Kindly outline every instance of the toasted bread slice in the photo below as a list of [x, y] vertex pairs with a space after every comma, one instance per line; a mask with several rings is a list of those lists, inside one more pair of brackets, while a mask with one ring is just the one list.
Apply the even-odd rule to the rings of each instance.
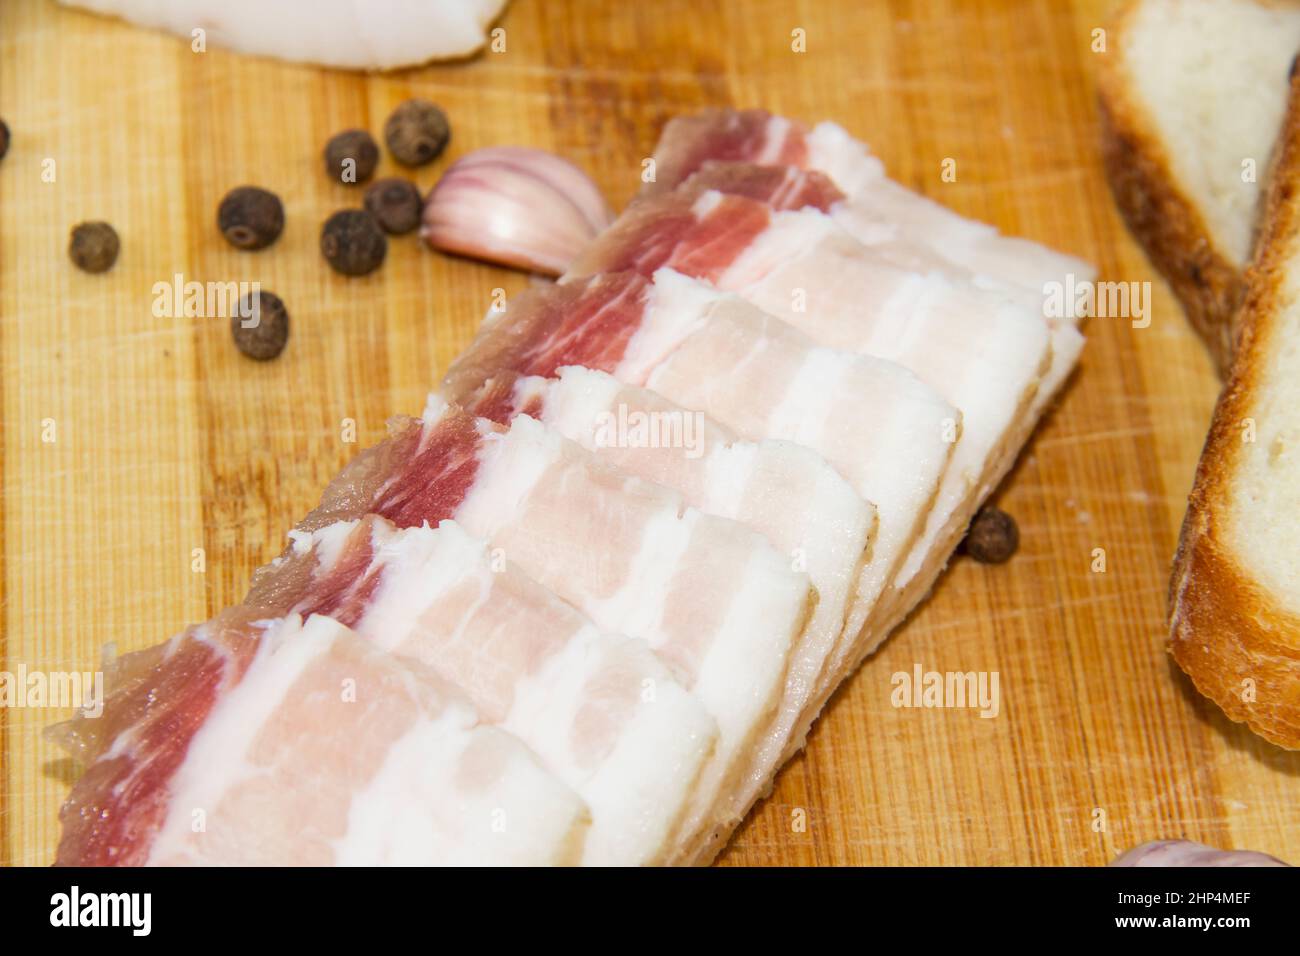
[[1171, 651], [1201, 692], [1219, 704], [1228, 715], [1279, 746], [1300, 750], [1300, 76], [1294, 76], [1275, 169], [1265, 199], [1258, 247], [1246, 278], [1246, 295], [1237, 319], [1237, 351], [1198, 469], [1171, 582]]
[[1129, 0], [1110, 32], [1098, 75], [1104, 164], [1118, 205], [1128, 225], [1183, 304], [1192, 325], [1204, 339], [1221, 373], [1229, 368], [1233, 346], [1233, 317], [1244, 291], [1243, 272], [1250, 258], [1261, 190], [1285, 109], [1288, 71], [1300, 44], [1300, 3], [1283, 0]]

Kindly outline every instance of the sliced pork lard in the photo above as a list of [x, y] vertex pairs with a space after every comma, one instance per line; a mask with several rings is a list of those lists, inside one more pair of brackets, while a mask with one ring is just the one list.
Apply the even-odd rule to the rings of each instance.
[[777, 439], [804, 445], [824, 457], [877, 512], [877, 531], [849, 611], [844, 639], [837, 645], [820, 686], [835, 686], [855, 641], [877, 642], [884, 634], [862, 633], [868, 616], [922, 528], [961, 432], [961, 414], [908, 370], [886, 360], [820, 347], [789, 325], [739, 299], [665, 268], [650, 282], [631, 273], [607, 273], [517, 295], [504, 312], [490, 315], [474, 344], [450, 367], [443, 393], [464, 401], [501, 372], [549, 377], [568, 363], [602, 370], [627, 383], [648, 388], [680, 406], [704, 412], [748, 440]]
[[787, 441], [746, 441], [702, 413], [677, 406], [654, 391], [622, 383], [605, 372], [573, 366], [560, 369], [557, 378], [500, 376], [485, 385], [477, 401], [505, 420], [525, 411], [624, 471], [674, 489], [699, 510], [732, 518], [755, 529], [807, 571], [820, 599], [791, 660], [779, 713], [755, 748], [746, 772], [744, 806], [761, 795], [788, 752], [801, 745], [816, 714], [809, 706], [823, 682], [833, 681], [834, 652], [844, 632], [849, 603], [860, 579], [876, 513], [822, 457], [807, 448]]
[[444, 865], [561, 864], [579, 861], [588, 822], [587, 808], [575, 794], [547, 772], [516, 738], [481, 724], [471, 703], [419, 665], [401, 663], [326, 617], [269, 620], [247, 607], [233, 610], [166, 643], [117, 661], [101, 718], [78, 718], [53, 730], [87, 766], [61, 813], [64, 830], [56, 861], [62, 865]]
[[[863, 254], [863, 247], [836, 227], [802, 263], [790, 262], [795, 235], [806, 230], [789, 221], [779, 224], [737, 261], [719, 283], [726, 287], [742, 286], [754, 304], [793, 323], [822, 344], [887, 358], [906, 366], [962, 411], [963, 431], [920, 540], [913, 546], [895, 582], [894, 607], [887, 601], [879, 613], [909, 608], [931, 587], [977, 508], [1008, 471], [1036, 419], [1034, 413], [1038, 386], [1051, 367], [1051, 337], [1040, 317], [1009, 300], [937, 274], [917, 275]], [[777, 217], [801, 217], [817, 227], [828, 225], [825, 215], [808, 210], [776, 213]]]
[[992, 227], [966, 218], [886, 177], [882, 163], [862, 144], [834, 123], [822, 123], [813, 128], [760, 110], [713, 110], [668, 121], [655, 151], [656, 179], [644, 187], [642, 195], [658, 195], [693, 179], [696, 189], [706, 186], [728, 192], [739, 192], [786, 210], [813, 205], [830, 214], [842, 229], [881, 255], [910, 270], [927, 273], [938, 271], [981, 287], [997, 290], [1044, 316], [1051, 331], [1053, 357], [1031, 409], [1037, 418], [1064, 384], [1082, 351], [1083, 339], [1076, 326], [1081, 317], [1068, 295], [1097, 278], [1093, 265], [1024, 239], [1003, 236]]
[[688, 507], [679, 495], [600, 463], [590, 453], [528, 416], [517, 416], [507, 429], [442, 403], [434, 396], [422, 420], [397, 422], [390, 439], [356, 457], [327, 489], [321, 505], [299, 528], [310, 532], [331, 523], [375, 513], [404, 528], [453, 519], [606, 630], [646, 639], [680, 682], [698, 697], [720, 728], [717, 746], [698, 783], [683, 831], [691, 834], [734, 819], [737, 782], [756, 739], [777, 711], [791, 652], [802, 632], [815, 598], [806, 574], [792, 570], [791, 561], [750, 528]]
[[450, 521], [402, 530], [374, 516], [325, 526], [311, 534], [296, 533], [293, 548], [257, 575], [248, 603], [302, 615], [326, 613], [383, 649], [421, 663], [466, 694], [484, 720], [510, 732], [537, 754], [544, 767], [584, 799], [592, 815], [582, 859], [585, 865], [645, 865], [663, 863], [717, 735], [716, 726], [699, 701], [679, 686], [644, 641], [600, 633], [584, 616]]
[[[1030, 288], [1011, 282], [992, 280], [942, 256], [943, 244], [925, 245], [890, 225], [864, 220], [860, 209], [848, 200], [824, 173], [795, 166], [766, 166], [709, 160], [689, 178], [683, 190], [695, 196], [709, 189], [746, 196], [763, 202], [776, 209], [791, 211], [812, 207], [827, 213], [849, 234], [871, 250], [872, 254], [896, 267], [919, 274], [940, 274], [950, 279], [1002, 294], [1042, 317], [1048, 328], [1052, 351], [1051, 362], [1040, 383], [1030, 411], [1036, 420], [1067, 380], [1082, 351], [1084, 339], [1077, 326], [1078, 316], [1072, 311], [1057, 312], [1051, 304], [1055, 301], [1044, 286]], [[1072, 272], [1061, 277], [1061, 294], [1071, 287], [1070, 278], [1091, 280], [1094, 276], [1092, 268], [1080, 262]], [[937, 205], [923, 199], [927, 207]], [[893, 188], [907, 192], [900, 185]], [[1018, 243], [1024, 240], [1003, 240]]]
[[689, 189], [689, 183], [676, 191], [636, 202], [587, 249], [570, 271], [574, 277], [610, 270], [630, 269], [647, 274], [668, 266], [730, 290], [795, 327], [823, 346], [890, 359], [908, 368], [962, 411], [963, 431], [920, 539], [912, 545], [895, 581], [891, 602], [913, 601], [926, 591], [941, 569], [981, 499], [1009, 467], [1030, 424], [1037, 386], [1051, 363], [1049, 333], [1041, 317], [1001, 295], [936, 274], [915, 274], [873, 254], [816, 207], [783, 212], [743, 195]]
[[1002, 236], [994, 227], [970, 220], [886, 177], [883, 164], [861, 143], [836, 124], [823, 122], [810, 129], [801, 123], [757, 109], [753, 110], [713, 110], [675, 118], [666, 124], [654, 154], [655, 180], [643, 187], [647, 196], [671, 191], [711, 160], [775, 166], [792, 166], [824, 173], [848, 199], [836, 213], [841, 225], [868, 244], [882, 237], [895, 236], [929, 249], [951, 264], [991, 282], [1017, 288], [1041, 300], [1046, 283], [1092, 278], [1095, 270], [1085, 262], [1024, 239]]

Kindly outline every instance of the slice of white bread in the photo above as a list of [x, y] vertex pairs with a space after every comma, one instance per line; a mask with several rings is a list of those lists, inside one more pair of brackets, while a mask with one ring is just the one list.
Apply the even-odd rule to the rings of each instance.
[[1098, 54], [1103, 159], [1116, 201], [1129, 227], [1181, 301], [1194, 328], [1204, 340], [1222, 373], [1232, 361], [1232, 320], [1244, 290], [1243, 272], [1250, 258], [1261, 190], [1285, 109], [1288, 71], [1300, 44], [1300, 2], [1281, 0], [1128, 0], [1106, 38], [1106, 52]]
[[1219, 704], [1228, 716], [1282, 747], [1300, 750], [1300, 76], [1294, 76], [1275, 166], [1263, 205], [1258, 246], [1246, 278], [1246, 295], [1237, 319], [1237, 351], [1198, 468], [1171, 581], [1171, 652], [1201, 692]]

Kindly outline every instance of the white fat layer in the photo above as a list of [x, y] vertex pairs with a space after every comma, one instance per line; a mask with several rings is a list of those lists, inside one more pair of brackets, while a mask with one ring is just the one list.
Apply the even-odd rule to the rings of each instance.
[[[879, 304], [878, 311], [861, 330], [864, 334], [862, 351], [881, 357], [899, 361], [901, 356], [912, 356], [943, 349], [944, 345], [930, 337], [934, 329], [922, 319], [927, 313], [929, 299], [938, 289], [947, 289], [947, 281], [936, 274], [920, 275], [902, 275], [894, 274], [891, 291]], [[924, 381], [925, 376], [913, 369]]]
[[386, 69], [417, 65], [428, 60], [466, 56], [483, 45], [487, 27], [500, 12], [506, 0], [368, 0], [314, 0], [309, 8], [294, 2], [269, 3], [258, 0], [60, 0], [65, 4], [117, 16], [143, 26], [168, 30], [190, 42], [195, 25], [202, 24], [210, 43], [247, 53], [350, 69]]
[[817, 124], [807, 136], [808, 167], [825, 173], [846, 195], [852, 196], [867, 185], [885, 177], [884, 164], [871, 153], [865, 144], [853, 139], [843, 128], [833, 122], [822, 122]]
[[[944, 429], [960, 434], [960, 413], [908, 370], [895, 363], [849, 352], [805, 346], [808, 358], [788, 380], [773, 381], [780, 399], [761, 422], [747, 425], [751, 437], [787, 438], [811, 448], [839, 471], [862, 499], [878, 508], [878, 529], [870, 563], [864, 568], [851, 603], [845, 637], [856, 634], [923, 523], [950, 452]], [[733, 370], [762, 360], [771, 340], [759, 334], [746, 341], [747, 355], [732, 361]], [[652, 376], [648, 387], [655, 388], [657, 376]]]
[[[863, 567], [849, 601], [845, 627], [832, 652], [834, 663], [829, 674], [819, 678], [819, 686], [834, 678], [873, 607], [924, 523], [951, 450], [945, 434], [960, 435], [960, 413], [900, 364], [830, 348], [816, 354], [816, 346], [800, 343], [800, 361], [773, 381], [776, 401], [766, 400], [761, 420], [745, 421], [744, 428], [750, 439], [768, 436], [786, 437], [804, 443], [838, 470], [862, 500], [878, 506], [878, 524], [869, 562]], [[728, 364], [735, 370], [754, 363], [756, 373], [772, 338], [751, 334]], [[792, 329], [793, 341], [805, 338]], [[656, 375], [648, 384], [656, 388]]]
[[[960, 318], [979, 325], [983, 332], [976, 351], [947, 355], [943, 362], [938, 350], [915, 343], [900, 346], [899, 359], [962, 411], [962, 431], [923, 532], [901, 568], [895, 585], [904, 587], [924, 565], [953, 517], [968, 510], [987, 470], [1001, 462], [1007, 440], [1016, 434], [1044, 370], [1050, 367], [1050, 337], [1045, 324], [1010, 304], [986, 308], [969, 299], [969, 312]], [[945, 283], [929, 288], [934, 297], [920, 304], [915, 325], [940, 331], [954, 316], [949, 310], [955, 298]], [[935, 317], [931, 324], [922, 319], [927, 313]]]
[[456, 513], [457, 520], [473, 534], [490, 539], [504, 526], [513, 520], [520, 507], [547, 469], [559, 461], [561, 456], [560, 436], [529, 416], [519, 415], [514, 418], [507, 433], [487, 435], [480, 447], [480, 461], [476, 479]]
[[762, 149], [753, 162], [758, 165], [773, 165], [778, 163], [785, 143], [790, 134], [793, 124], [787, 117], [772, 115], [767, 122], [764, 141]]
[[[820, 404], [832, 399], [829, 384], [839, 380], [839, 361], [859, 362], [858, 357], [826, 350], [814, 350], [828, 361], [810, 362], [805, 384], [791, 389], [789, 395], [799, 392], [807, 401], [790, 400], [774, 422], [773, 435], [789, 434], [793, 441], [717, 442], [697, 461], [705, 476], [697, 485], [700, 496], [688, 503], [704, 512], [741, 521], [765, 536], [779, 551], [805, 564], [820, 596], [816, 618], [835, 623], [836, 633], [843, 622], [844, 595], [865, 549], [868, 530], [875, 525], [874, 509], [822, 458], [806, 446], [817, 443], [817, 425], [828, 412]], [[546, 422], [598, 454], [592, 423], [613, 408], [626, 389], [608, 374], [581, 368], [566, 368], [548, 390], [544, 415]], [[623, 458], [624, 466], [635, 470], [635, 464]]]
[[335, 522], [314, 531], [304, 539], [294, 539], [295, 552], [304, 553], [309, 550], [315, 551], [320, 568], [330, 568], [335, 564], [358, 524], [358, 520], [354, 519]]
[[305, 554], [310, 551], [312, 538], [311, 532], [305, 531], [298, 529], [291, 529], [287, 535], [294, 553], [300, 555]]
[[[584, 851], [585, 865], [636, 865], [660, 861], [716, 737], [716, 725], [698, 700], [679, 686], [642, 640], [606, 636], [587, 625], [535, 674], [517, 683], [515, 703], [504, 726], [533, 744], [545, 763], [579, 792], [591, 808], [593, 822]], [[576, 761], [573, 746], [582, 731], [593, 689], [621, 672], [629, 682], [629, 692], [636, 696], [629, 717], [621, 726], [611, 751], [592, 769]]]
[[528, 407], [533, 401], [544, 402], [547, 384], [549, 380], [543, 377], [534, 375], [517, 379], [512, 390], [512, 400], [516, 408]]
[[[926, 508], [947, 451], [943, 444], [941, 405], [926, 401], [899, 401], [902, 396], [926, 391], [903, 369], [891, 363], [833, 349], [813, 348], [771, 417], [772, 433], [825, 452], [863, 499], [875, 506], [878, 524], [870, 562], [864, 569], [857, 603], [874, 602], [908, 545], [920, 516]], [[853, 447], [830, 447], [833, 439], [823, 434], [826, 423], [847, 413], [842, 405], [847, 390], [838, 385], [852, 374], [858, 386], [852, 390], [869, 404], [858, 411], [865, 423]], [[862, 391], [864, 372], [871, 392]]]
[[756, 732], [767, 726], [779, 707], [788, 661], [799, 631], [773, 628], [772, 621], [802, 621], [801, 613], [807, 597], [807, 577], [790, 574], [790, 566], [775, 552], [754, 552], [744, 575], [742, 589], [733, 597], [724, 623], [704, 658], [692, 689], [718, 721], [719, 735], [714, 758], [702, 774], [683, 832], [696, 833], [704, 825], [738, 818], [744, 811], [734, 774], [744, 772]]
[[[581, 609], [608, 629], [645, 638], [657, 646], [665, 640], [660, 623], [666, 591], [675, 567], [689, 542], [690, 514], [679, 519], [680, 499], [664, 491], [664, 500], [643, 531], [641, 542], [626, 581], [606, 598], [587, 602]], [[562, 459], [564, 437], [556, 430], [522, 414], [513, 420], [510, 431], [483, 455], [477, 483], [458, 512], [458, 518], [473, 532], [491, 538], [497, 529], [510, 521], [544, 472]]]
[[[875, 512], [822, 457], [804, 446], [785, 441], [714, 443], [696, 464], [706, 476], [693, 484], [700, 495], [689, 503], [707, 513], [737, 519], [765, 536], [780, 552], [805, 565], [819, 598], [812, 618], [792, 656], [780, 714], [752, 757], [748, 785], [763, 787], [795, 733], [803, 733], [802, 712], [844, 627], [850, 593], [875, 523]], [[605, 373], [574, 367], [563, 369], [547, 391], [544, 415], [546, 422], [598, 454], [591, 424], [634, 392]], [[810, 401], [826, 401], [841, 371], [833, 367], [836, 357], [859, 363], [858, 357], [818, 349], [833, 358], [829, 363], [812, 362], [803, 391]], [[787, 411], [800, 422], [826, 415], [825, 409], [805, 407], [801, 413], [793, 404]], [[624, 457], [621, 463], [635, 472], [635, 461]], [[654, 407], [678, 408], [659, 398]]]
[[[742, 810], [756, 800], [770, 783], [772, 772], [784, 761], [786, 754], [800, 746], [816, 713], [809, 710], [811, 699], [823, 680], [832, 679], [826, 671], [834, 659], [834, 652], [848, 637], [844, 630], [864, 553], [875, 532], [876, 514], [841, 477], [816, 456], [806, 452], [808, 458], [815, 460], [812, 487], [806, 498], [819, 506], [800, 509], [796, 539], [809, 576], [818, 592], [818, 600], [799, 646], [791, 657], [779, 714], [751, 757], [738, 804]], [[759, 454], [779, 444], [764, 441]]]
[[[775, 706], [789, 654], [802, 622], [802, 604], [808, 589], [807, 577], [793, 574], [781, 555], [769, 548], [751, 548], [741, 588], [729, 597], [729, 612], [721, 625], [707, 637], [695, 672], [678, 675], [718, 724], [719, 736], [713, 757], [702, 773], [693, 797], [688, 832], [710, 815], [712, 807], [725, 799], [725, 784], [735, 778], [747, 746]], [[590, 613], [594, 619], [623, 632], [644, 637], [655, 649], [666, 650], [673, 639], [665, 618], [673, 612], [667, 600], [683, 558], [695, 539], [696, 526], [702, 521], [716, 521], [689, 507], [679, 517], [676, 510], [666, 507], [647, 522], [640, 547], [632, 560], [626, 584], [605, 599], [591, 602]]]
[[[570, 790], [539, 767], [515, 740], [492, 727], [466, 728], [461, 715], [449, 710], [436, 717], [422, 716], [390, 747], [379, 770], [350, 803], [346, 836], [335, 843], [336, 861], [341, 866], [418, 866], [431, 862], [451, 866], [537, 865], [556, 862], [586, 812]], [[469, 746], [497, 749], [501, 765], [491, 781], [471, 791], [459, 782]]]
[[1050, 331], [1051, 341], [1051, 364], [1040, 385], [1033, 402], [1031, 412], [1035, 420], [1039, 419], [1045, 410], [1047, 405], [1064, 384], [1080, 357], [1084, 344], [1084, 337], [1076, 327], [1067, 323], [1060, 323], [1053, 326]]
[[737, 256], [718, 279], [717, 288], [733, 291], [742, 290], [758, 282], [782, 265], [802, 257], [823, 240], [844, 235], [836, 219], [813, 207], [797, 210], [778, 211], [771, 214], [768, 226], [751, 241], [744, 251]]
[[856, 635], [865, 620], [864, 605], [873, 605], [897, 569], [928, 510], [955, 448], [948, 439], [955, 434], [958, 448], [965, 440], [961, 413], [901, 365], [863, 355], [865, 374], [858, 376], [856, 393], [866, 401], [871, 419], [864, 427], [856, 450], [860, 458], [853, 482], [861, 494], [876, 505], [878, 522], [870, 562], [863, 567], [857, 589], [858, 599], [855, 603], [845, 632]]
[[[585, 821], [585, 807], [565, 786], [542, 770], [516, 740], [487, 728], [476, 728], [476, 714], [466, 701], [442, 697], [437, 715], [425, 713], [388, 748], [379, 773], [351, 796], [346, 834], [334, 842], [337, 862], [344, 865], [419, 864], [494, 864], [554, 862], [570, 841], [572, 832]], [[248, 752], [298, 679], [340, 641], [357, 639], [349, 629], [327, 617], [313, 616], [305, 624], [292, 615], [267, 632], [242, 680], [220, 699], [194, 738], [176, 777], [168, 815], [152, 847], [150, 861], [188, 857], [194, 810], [216, 813], [225, 794], [265, 771], [248, 763]], [[470, 746], [495, 748], [502, 769], [481, 787], [467, 788], [460, 782], [463, 752]]]
[[[377, 774], [351, 798], [346, 834], [333, 843], [338, 865], [500, 865], [554, 862], [578, 820], [586, 816], [581, 801], [534, 762], [529, 751], [509, 737], [476, 725], [477, 715], [469, 704], [448, 697], [438, 715], [423, 714], [391, 745]], [[416, 566], [419, 555], [432, 560], [443, 587], [457, 574], [450, 561], [481, 556], [484, 548], [450, 521], [436, 529], [388, 530], [377, 544], [380, 556], [405, 572]], [[374, 644], [384, 644], [385, 629], [396, 621], [392, 604], [416, 605], [418, 584], [409, 580], [406, 594], [389, 579], [366, 617], [362, 634]], [[503, 766], [490, 782], [471, 792], [458, 781], [467, 746], [499, 750]], [[334, 639], [346, 638], [351, 632], [329, 619], [314, 615], [298, 634], [282, 633], [280, 640], [297, 641], [315, 636], [319, 654], [325, 653]]]
[[702, 219], [708, 216], [718, 205], [724, 201], [724, 194], [719, 191], [710, 189], [701, 193], [692, 204], [691, 211], [696, 219]]
[[[810, 586], [806, 575], [792, 573], [787, 559], [754, 537], [740, 593], [731, 595], [727, 618], [714, 634], [707, 635], [699, 665], [712, 676], [701, 686], [698, 673], [681, 675], [720, 726], [719, 745], [696, 793], [698, 811], [703, 814], [718, 801], [721, 784], [735, 776], [744, 747], [775, 708], [790, 650], [804, 621], [804, 602]], [[701, 521], [718, 521], [683, 506], [678, 496], [663, 492], [665, 500], [645, 524], [636, 554], [632, 556], [626, 581], [606, 597], [582, 600], [580, 607], [605, 628], [644, 638], [656, 649], [664, 649], [673, 638], [666, 617], [674, 612], [666, 597], [672, 590], [678, 570]], [[543, 471], [563, 455], [562, 436], [527, 416], [518, 416], [505, 436], [484, 442], [478, 479], [456, 516], [470, 532], [490, 538], [514, 516]]]
[[435, 424], [449, 408], [449, 404], [441, 394], [435, 391], [428, 394], [426, 398], [426, 404], [421, 416], [422, 420], [428, 424]]
[[[691, 543], [692, 531], [701, 514], [689, 510], [679, 518], [676, 509], [665, 507], [658, 510], [645, 526], [639, 549], [630, 564], [627, 579], [620, 588], [605, 599], [593, 603], [592, 617], [621, 632], [645, 638], [655, 648], [667, 646], [671, 639], [662, 622], [668, 604], [667, 597], [678, 566]], [[696, 674], [681, 675], [688, 686], [692, 685]]]
[[673, 270], [665, 268], [655, 271], [653, 284], [640, 325], [632, 337], [617, 370], [619, 379], [635, 384], [642, 384], [653, 370], [694, 331], [706, 317], [709, 307], [723, 295], [707, 284], [685, 276]]
[[[864, 196], [862, 201], [839, 203], [832, 212], [837, 222], [857, 240], [918, 271], [941, 270], [951, 278], [963, 278], [982, 289], [1000, 292], [1039, 312], [1045, 305], [1045, 283], [1065, 281], [1072, 273], [1076, 281], [1093, 281], [1097, 272], [1087, 263], [1019, 239], [1000, 237], [994, 228], [962, 217], [887, 180], [882, 164], [838, 125], [821, 122], [808, 137], [809, 166], [827, 174], [849, 197]], [[1051, 365], [1035, 395], [1029, 412], [1036, 421], [1068, 377], [1082, 350], [1083, 340], [1074, 323], [1079, 320], [1073, 315], [1066, 318], [1043, 316], [1051, 331]], [[890, 209], [902, 220], [884, 215]]]
[[825, 460], [805, 447], [781, 440], [757, 443], [741, 442], [717, 450], [709, 457], [711, 498], [700, 506], [709, 513], [729, 507], [731, 515], [765, 535], [796, 566], [806, 571], [818, 595], [813, 613], [790, 659], [779, 714], [751, 757], [748, 787], [765, 786], [795, 733], [805, 732], [798, 722], [844, 629], [850, 595], [875, 525], [875, 512]]
[[828, 175], [848, 198], [835, 209], [835, 220], [866, 245], [880, 241], [883, 227], [894, 235], [927, 247], [954, 265], [999, 284], [1008, 282], [1042, 301], [1045, 283], [1065, 281], [1070, 274], [1078, 281], [1092, 281], [1097, 273], [1094, 267], [1078, 258], [1057, 252], [1032, 241], [1000, 235], [994, 227], [966, 218], [886, 177], [882, 163], [862, 143], [851, 138], [841, 127], [831, 123], [819, 123], [807, 137], [809, 152], [807, 165]]
[[390, 650], [402, 647], [420, 617], [444, 598], [449, 591], [472, 576], [481, 580], [484, 599], [490, 589], [491, 573], [486, 543], [467, 534], [455, 521], [442, 521], [438, 528], [376, 529], [375, 562], [383, 567], [381, 582], [357, 627], [358, 631], [380, 647]]
[[[730, 729], [731, 745], [720, 745], [708, 772], [714, 784], [705, 786], [699, 801], [713, 805], [721, 782], [734, 774], [742, 743], [757, 729], [755, 722], [775, 698], [797, 626], [802, 624], [802, 602], [808, 588], [807, 577], [792, 573], [781, 555], [764, 546], [755, 536], [743, 593], [751, 596], [750, 607], [736, 607], [742, 596], [732, 594], [730, 614], [718, 631], [706, 637], [700, 660], [714, 674], [728, 673], [726, 681], [715, 675], [704, 693], [698, 685], [698, 673], [678, 675], [697, 695], [713, 718]], [[700, 521], [718, 521], [683, 506], [679, 497], [665, 491], [663, 503], [646, 522], [636, 554], [631, 557], [627, 579], [607, 597], [582, 600], [581, 608], [603, 627], [646, 639], [656, 650], [668, 647], [674, 636], [665, 617], [673, 612], [667, 599]], [[524, 415], [516, 418], [508, 435], [484, 453], [478, 481], [457, 516], [472, 532], [488, 536], [501, 515], [512, 516], [542, 470], [561, 455], [561, 435]], [[782, 649], [774, 666], [773, 648]], [[798, 597], [792, 604], [787, 601], [793, 591]]]
[[[690, 502], [703, 512], [742, 521], [761, 533], [776, 547], [783, 552], [798, 546], [800, 542], [789, 540], [781, 534], [781, 524], [774, 515], [755, 513], [747, 507], [759, 460], [766, 447], [751, 442], [738, 440], [730, 444], [717, 443], [701, 461], [707, 475], [700, 500]], [[810, 506], [798, 501], [784, 502], [785, 509], [802, 511]], [[781, 462], [773, 467], [777, 471], [782, 471], [785, 463]]]
[[[768, 420], [768, 435], [773, 438], [787, 440], [815, 449], [824, 448], [823, 435], [826, 424], [835, 413], [840, 397], [836, 386], [859, 360], [854, 353], [815, 347], [807, 350], [805, 359], [791, 382], [786, 383], [781, 402], [774, 408]], [[859, 477], [855, 468], [847, 477], [851, 482]], [[870, 414], [873, 410], [863, 409], [862, 414]]]
[[151, 847], [149, 862], [187, 856], [191, 850], [187, 847], [196, 810], [208, 815], [215, 813], [224, 793], [262, 772], [247, 762], [247, 753], [257, 735], [280, 706], [290, 688], [313, 661], [327, 653], [334, 641], [351, 632], [329, 618], [314, 616], [304, 625], [297, 616], [288, 617], [267, 631], [242, 679], [214, 705], [208, 718], [194, 736], [173, 781], [168, 813]]
[[[1048, 328], [1042, 317], [1010, 300], [936, 273], [911, 273], [884, 261], [846, 236], [835, 236], [791, 258], [749, 286], [746, 296], [827, 344], [894, 361], [911, 370], [962, 413], [963, 431], [921, 532], [914, 544], [894, 535], [900, 517], [907, 528], [915, 527], [917, 512], [891, 517], [882, 499], [868, 496], [880, 509], [882, 526], [876, 555], [894, 558], [893, 546], [911, 549], [899, 568], [896, 585], [905, 585], [924, 565], [949, 524], [969, 504], [985, 472], [1003, 460], [1002, 447], [1024, 416], [1050, 356]], [[821, 294], [803, 310], [793, 306], [791, 290], [801, 286], [820, 290]], [[743, 279], [734, 268], [721, 283], [732, 288]], [[799, 394], [814, 386], [815, 378], [802, 381]], [[798, 408], [786, 418], [801, 421], [805, 410]], [[847, 297], [827, 294], [826, 289], [843, 289]]]
[[604, 414], [612, 412], [615, 408], [619, 392], [624, 386], [619, 380], [605, 373], [578, 366], [569, 366], [559, 370], [559, 378], [547, 384], [542, 414], [546, 423], [570, 439], [593, 451], [597, 448], [596, 434]]
[[[595, 865], [638, 865], [657, 861], [714, 739], [714, 724], [698, 701], [680, 689], [642, 641], [605, 636], [588, 623], [580, 626], [534, 675], [514, 674], [513, 703], [500, 725], [528, 745], [551, 772], [586, 800], [593, 822], [584, 851], [584, 862]], [[387, 648], [399, 648], [435, 667], [443, 678], [460, 685], [471, 675], [452, 672], [434, 653], [424, 654], [410, 642], [426, 615], [448, 615], [454, 609], [439, 607], [439, 600], [452, 588], [472, 580], [477, 586], [477, 600], [471, 606], [454, 608], [461, 615], [451, 644], [481, 644], [493, 635], [469, 631], [476, 610], [492, 600], [494, 584], [505, 574], [522, 574], [515, 567], [494, 571], [485, 543], [472, 537], [452, 521], [444, 521], [436, 531], [428, 528], [389, 531], [377, 545], [377, 558], [384, 563], [383, 581], [368, 612], [356, 627], [362, 635]], [[606, 671], [621, 671], [631, 682], [634, 693], [645, 692], [654, 706], [638, 706], [629, 721], [619, 729], [613, 752], [593, 768], [580, 763], [573, 749], [584, 733], [585, 710]], [[539, 600], [559, 601], [537, 587]], [[539, 621], [552, 618], [539, 606]]]

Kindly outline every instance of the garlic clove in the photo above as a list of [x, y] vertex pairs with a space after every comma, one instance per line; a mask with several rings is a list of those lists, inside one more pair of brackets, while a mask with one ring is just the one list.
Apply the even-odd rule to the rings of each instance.
[[488, 147], [466, 154], [448, 169], [425, 201], [420, 235], [431, 248], [552, 275], [560, 275], [594, 237], [612, 221], [612, 213], [592, 180], [573, 164], [544, 150], [522, 147]]
[[1222, 850], [1189, 840], [1173, 839], [1150, 842], [1131, 849], [1110, 863], [1112, 867], [1289, 867], [1288, 863], [1258, 851], [1236, 850]]

